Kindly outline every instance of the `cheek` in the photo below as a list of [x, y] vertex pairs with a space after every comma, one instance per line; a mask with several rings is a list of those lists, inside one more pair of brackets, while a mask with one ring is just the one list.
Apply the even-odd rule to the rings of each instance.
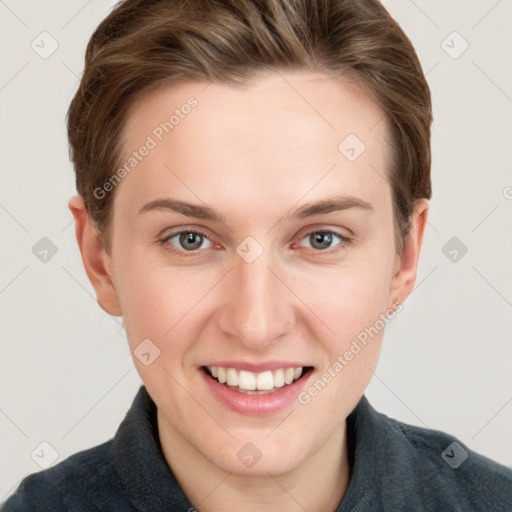
[[390, 279], [390, 271], [388, 262], [378, 261], [369, 261], [365, 262], [361, 259], [357, 264], [352, 264], [318, 274], [317, 279], [311, 279], [303, 280], [299, 277], [294, 284], [304, 298], [306, 303], [327, 326], [339, 344], [347, 343], [362, 330], [374, 324], [381, 314], [385, 313], [387, 307]]
[[308, 304], [320, 320], [315, 321], [318, 328], [314, 334], [316, 342], [321, 345], [327, 356], [310, 387], [306, 389], [299, 404], [310, 411], [315, 411], [315, 418], [328, 429], [333, 427], [340, 417], [345, 417], [356, 404], [372, 377], [379, 358], [385, 328], [389, 280], [387, 264], [368, 266], [360, 264], [347, 267], [333, 275], [331, 279], [323, 280], [322, 285], [309, 283], [309, 300]]
[[217, 273], [196, 267], [180, 268], [172, 267], [161, 262], [151, 264], [147, 257], [138, 261], [126, 261], [122, 268], [119, 268], [119, 278], [122, 285], [119, 291], [128, 339], [132, 352], [144, 338], [152, 340], [161, 350], [162, 362], [167, 359], [175, 366], [185, 352], [192, 347], [204, 322], [204, 308], [215, 284], [219, 279]]

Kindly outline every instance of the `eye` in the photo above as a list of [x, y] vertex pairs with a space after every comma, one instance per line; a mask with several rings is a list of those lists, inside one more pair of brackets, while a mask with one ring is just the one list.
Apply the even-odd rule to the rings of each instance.
[[192, 230], [182, 230], [184, 231], [179, 231], [168, 236], [161, 240], [162, 244], [166, 245], [170, 244], [179, 248], [178, 249], [170, 248], [171, 252], [190, 252], [199, 250], [204, 241], [207, 241], [210, 245], [202, 248], [208, 248], [212, 246], [212, 242], [208, 239], [207, 235], [201, 232]]
[[[182, 230], [171, 234], [160, 240], [160, 243], [167, 248], [170, 252], [177, 253], [182, 256], [192, 256], [197, 255], [197, 251], [210, 248], [215, 245], [208, 237], [205, 233], [194, 230]], [[329, 253], [333, 252], [338, 245], [347, 244], [351, 241], [351, 238], [331, 230], [315, 230], [305, 235], [301, 240], [305, 240], [310, 244], [305, 246], [318, 252]], [[209, 244], [205, 247], [202, 247], [205, 241]]]
[[[326, 230], [321, 230], [317, 231], [313, 231], [308, 234], [300, 240], [306, 240], [310, 244], [309, 247], [316, 250], [326, 252], [330, 252], [329, 250], [344, 242], [349, 243], [351, 239], [341, 234], [334, 231]], [[335, 239], [338, 239], [338, 242], [334, 244]]]

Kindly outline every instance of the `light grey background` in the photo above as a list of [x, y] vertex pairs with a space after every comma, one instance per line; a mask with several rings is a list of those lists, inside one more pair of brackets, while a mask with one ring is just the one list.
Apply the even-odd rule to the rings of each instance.
[[[432, 89], [434, 103], [433, 156], [433, 197], [416, 287], [396, 319], [387, 327], [381, 362], [366, 394], [377, 409], [403, 421], [449, 432], [475, 450], [512, 467], [512, 169], [512, 0], [385, 0], [385, 4], [411, 38], [419, 54]], [[112, 437], [141, 383], [131, 360], [120, 319], [109, 316], [100, 309], [81, 262], [67, 201], [75, 192], [73, 172], [68, 158], [64, 116], [82, 70], [84, 50], [91, 33], [115, 2], [102, 0], [0, 0], [0, 47], [3, 55], [0, 71], [0, 224], [2, 236], [0, 264], [0, 500], [10, 494], [23, 476]], [[31, 250], [45, 236], [58, 248], [56, 254], [43, 263]], [[469, 251], [453, 263], [443, 252], [443, 247], [455, 236]], [[44, 60], [31, 47], [33, 40], [39, 52], [50, 51], [52, 42], [44, 30], [59, 44], [55, 52]], [[470, 47], [459, 57], [466, 40]]]

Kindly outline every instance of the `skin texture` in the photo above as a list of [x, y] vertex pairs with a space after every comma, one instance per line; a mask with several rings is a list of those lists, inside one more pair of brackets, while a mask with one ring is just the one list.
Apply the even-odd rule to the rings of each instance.
[[[158, 408], [159, 434], [165, 457], [193, 505], [201, 511], [260, 510], [335, 510], [350, 480], [346, 454], [345, 419], [363, 395], [378, 361], [384, 329], [380, 331], [307, 405], [297, 402], [273, 415], [249, 416], [228, 409], [213, 397], [200, 374], [199, 367], [212, 361], [231, 360], [255, 362], [294, 361], [315, 367], [303, 389], [310, 387], [365, 328], [371, 327], [396, 299], [402, 304], [413, 289], [428, 210], [427, 199], [416, 201], [411, 233], [400, 258], [394, 247], [391, 189], [385, 179], [390, 150], [384, 113], [354, 82], [304, 70], [261, 73], [242, 89], [219, 83], [188, 82], [165, 87], [144, 97], [132, 110], [124, 143], [127, 159], [172, 112], [193, 96], [198, 103], [115, 188], [111, 256], [106, 253], [78, 195], [69, 201], [86, 272], [95, 289], [99, 306], [112, 315], [123, 316], [132, 353], [144, 339], [149, 339], [160, 349], [160, 356], [147, 367], [134, 357], [138, 372]], [[337, 195], [357, 197], [372, 204], [374, 212], [355, 207], [302, 219], [290, 218], [295, 208]], [[139, 210], [152, 200], [169, 197], [209, 207], [224, 216], [224, 224], [160, 209], [140, 214]], [[337, 148], [348, 134], [356, 134], [367, 149], [352, 163]], [[179, 230], [199, 229], [209, 238], [196, 238], [198, 248], [190, 258], [179, 237], [167, 238]], [[264, 252], [249, 264], [235, 250], [248, 235], [255, 239]], [[251, 469], [244, 466], [236, 454], [248, 442], [254, 443], [263, 456]], [[323, 251], [308, 234], [324, 228], [353, 239], [346, 243], [335, 236]]]

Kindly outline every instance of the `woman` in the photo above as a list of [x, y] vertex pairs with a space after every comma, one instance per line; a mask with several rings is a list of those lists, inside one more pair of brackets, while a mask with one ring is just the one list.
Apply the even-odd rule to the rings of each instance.
[[144, 384], [113, 440], [73, 456], [50, 469], [26, 478], [3, 510], [87, 510], [312, 511], [510, 510], [512, 503], [512, 471], [473, 452], [448, 434], [404, 425], [375, 411], [363, 395], [379, 357], [384, 329], [413, 289], [431, 195], [430, 166], [431, 99], [429, 89], [410, 41], [377, 0], [127, 0], [119, 3], [93, 34], [87, 50], [85, 72], [69, 110], [68, 129], [78, 194], [69, 201], [84, 265], [101, 307], [110, 314], [123, 317], [133, 360]]

